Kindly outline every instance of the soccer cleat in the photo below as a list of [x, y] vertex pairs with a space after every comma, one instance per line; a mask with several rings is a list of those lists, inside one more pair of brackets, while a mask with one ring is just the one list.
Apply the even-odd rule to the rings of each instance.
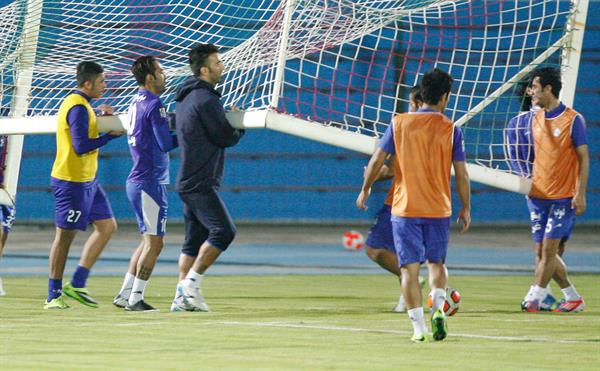
[[417, 343], [425, 343], [430, 341], [429, 337], [425, 335], [418, 336], [414, 335], [413, 335], [411, 339], [412, 342]]
[[129, 305], [125, 306], [125, 311], [148, 312], [152, 312], [157, 311], [159, 310], [155, 308], [148, 304], [143, 300], [139, 300], [139, 301], [132, 305]]
[[128, 298], [123, 297], [120, 293], [113, 299], [113, 305], [114, 305], [119, 308], [125, 308], [128, 304]]
[[73, 287], [71, 283], [67, 283], [62, 289], [63, 293], [72, 298], [87, 306], [94, 308], [98, 308], [98, 303], [90, 296], [88, 290], [85, 288], [77, 288]]
[[446, 316], [442, 310], [443, 309], [437, 309], [433, 314], [431, 318], [432, 332], [432, 336], [435, 341], [439, 341], [444, 340], [447, 336], [448, 332], [447, 325]]
[[55, 298], [48, 302], [46, 299], [43, 309], [67, 309], [71, 307], [64, 301], [64, 299], [62, 295], [56, 298]]
[[5, 296], [6, 294], [6, 293], [3, 288], [3, 283], [1, 277], [0, 279], [0, 296]]
[[578, 300], [571, 301], [561, 300], [554, 312], [570, 312], [574, 313], [583, 311], [585, 308], [585, 304], [583, 298], [581, 298]]
[[535, 299], [536, 300], [526, 300], [521, 303], [521, 308], [523, 311], [535, 313], [533, 312], [539, 312], [540, 310], [540, 304], [539, 300]]
[[179, 312], [186, 311], [186, 307], [184, 304], [181, 296], [177, 296], [173, 301], [171, 306], [170, 309], [171, 312]]
[[182, 308], [187, 311], [196, 311], [209, 312], [210, 310], [204, 299], [199, 287], [190, 287], [179, 282], [177, 286], [177, 292], [179, 297], [180, 295], [183, 304]]
[[551, 294], [547, 294], [545, 298], [540, 302], [539, 306], [539, 310], [542, 311], [552, 311], [557, 305], [557, 301]]

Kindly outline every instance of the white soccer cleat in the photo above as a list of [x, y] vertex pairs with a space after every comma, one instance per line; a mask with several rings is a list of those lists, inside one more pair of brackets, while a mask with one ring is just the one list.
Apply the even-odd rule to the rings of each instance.
[[3, 283], [1, 277], [0, 279], [0, 296], [5, 296], [6, 294], [6, 293], [3, 288]]
[[128, 298], [126, 298], [119, 293], [113, 300], [113, 305], [114, 305], [119, 308], [125, 308], [128, 304]]
[[209, 312], [210, 309], [206, 303], [204, 298], [199, 287], [191, 287], [182, 282], [177, 284], [177, 293], [181, 298], [181, 303], [179, 307], [186, 311], [196, 311]]

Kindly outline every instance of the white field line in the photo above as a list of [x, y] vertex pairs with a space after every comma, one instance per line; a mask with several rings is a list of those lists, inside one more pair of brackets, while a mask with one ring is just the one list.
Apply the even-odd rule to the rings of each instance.
[[[260, 327], [292, 328], [299, 329], [310, 329], [323, 330], [370, 333], [379, 333], [403, 335], [408, 336], [412, 334], [411, 332], [398, 330], [386, 330], [359, 328], [340, 326], [327, 326], [292, 323], [270, 322], [250, 322], [228, 321], [213, 321], [206, 324], [239, 326]], [[565, 344], [577, 344], [590, 343], [590, 341], [566, 340], [562, 340], [534, 337], [497, 336], [457, 333], [450, 332], [449, 337], [457, 337], [479, 339], [503, 341], [528, 342], [556, 343]]]

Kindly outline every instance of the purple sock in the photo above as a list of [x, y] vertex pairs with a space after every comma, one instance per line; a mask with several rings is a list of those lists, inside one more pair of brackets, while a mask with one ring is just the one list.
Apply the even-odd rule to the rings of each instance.
[[85, 287], [88, 276], [89, 276], [90, 270], [86, 268], [79, 265], [78, 266], [72, 278], [71, 283], [73, 287], [77, 288], [81, 288]]
[[48, 296], [47, 301], [49, 302], [54, 299], [60, 297], [62, 294], [62, 279], [49, 279], [48, 282]]

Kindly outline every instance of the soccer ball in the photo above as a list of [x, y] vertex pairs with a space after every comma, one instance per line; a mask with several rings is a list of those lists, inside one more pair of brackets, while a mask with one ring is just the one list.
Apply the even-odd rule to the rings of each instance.
[[364, 244], [364, 237], [360, 232], [353, 230], [344, 233], [342, 240], [343, 245], [345, 249], [353, 251], [357, 251], [363, 248]]
[[[447, 316], [453, 316], [458, 312], [461, 298], [460, 293], [456, 290], [450, 287], [446, 288], [446, 299], [443, 310]], [[431, 309], [433, 304], [432, 299], [431, 294], [428, 298], [428, 305]]]

